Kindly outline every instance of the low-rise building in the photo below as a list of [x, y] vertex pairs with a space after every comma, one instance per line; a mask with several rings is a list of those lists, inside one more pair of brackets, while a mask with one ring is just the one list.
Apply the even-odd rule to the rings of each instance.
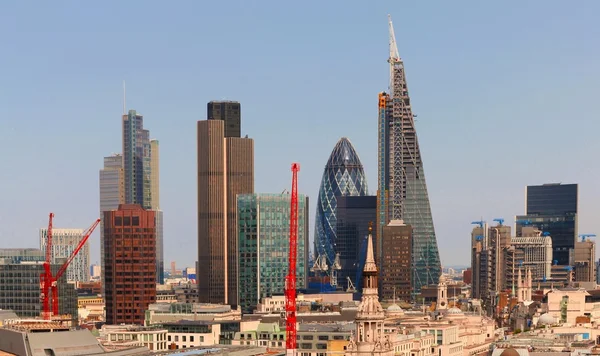
[[117, 350], [130, 347], [145, 346], [151, 351], [161, 351], [168, 350], [169, 345], [167, 335], [167, 330], [159, 327], [146, 327], [134, 325], [104, 325], [100, 331], [100, 336], [101, 344], [108, 349]]

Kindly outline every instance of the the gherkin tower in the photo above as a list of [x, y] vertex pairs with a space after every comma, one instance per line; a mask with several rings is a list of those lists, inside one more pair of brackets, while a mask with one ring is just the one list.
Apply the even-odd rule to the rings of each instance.
[[[391, 17], [389, 23], [389, 56], [390, 76], [389, 93], [379, 93], [378, 132], [378, 219], [379, 231], [392, 220], [402, 220], [413, 228], [412, 271], [411, 282], [414, 296], [420, 292], [422, 286], [437, 283], [441, 272], [441, 265], [423, 166], [407, 84], [404, 64], [398, 53]], [[382, 249], [381, 239], [377, 238], [379, 258], [383, 258], [385, 253]]]
[[337, 237], [336, 232], [336, 223], [337, 197], [342, 196], [364, 196], [368, 194], [367, 184], [365, 175], [362, 164], [357, 153], [348, 138], [343, 137], [336, 144], [326, 164], [321, 183], [317, 203], [315, 225], [315, 234], [314, 243], [317, 256], [326, 256], [328, 265], [332, 264], [335, 258]]

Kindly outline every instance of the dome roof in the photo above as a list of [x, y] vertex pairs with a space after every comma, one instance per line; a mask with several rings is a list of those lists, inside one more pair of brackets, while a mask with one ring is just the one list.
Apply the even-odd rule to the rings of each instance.
[[446, 278], [442, 273], [439, 278], [439, 283], [442, 284], [440, 283], [444, 283], [446, 282]]
[[460, 309], [456, 307], [454, 307], [450, 308], [447, 312], [447, 314], [452, 314], [456, 315], [459, 314], [463, 314], [463, 313]]
[[404, 313], [401, 307], [394, 303], [389, 306], [388, 307], [386, 311], [389, 314], [402, 314]]
[[351, 143], [348, 138], [342, 137], [337, 143], [334, 148], [328, 160], [327, 165], [331, 167], [342, 166], [353, 166], [362, 168], [362, 164], [356, 151]]
[[507, 348], [499, 355], [502, 356], [520, 356], [520, 354], [513, 348]]
[[551, 315], [547, 313], [543, 314], [542, 314], [538, 320], [538, 324], [541, 325], [550, 325], [555, 323], [555, 318]]

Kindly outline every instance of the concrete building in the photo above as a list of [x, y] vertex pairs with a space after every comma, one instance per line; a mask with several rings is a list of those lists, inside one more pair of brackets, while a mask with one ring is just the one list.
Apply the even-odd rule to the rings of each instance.
[[[52, 228], [52, 239], [51, 264], [58, 264], [59, 260], [67, 260], [77, 247], [83, 237], [84, 229], [72, 229]], [[85, 282], [89, 281], [90, 259], [90, 251], [89, 242], [86, 242], [68, 267], [66, 272], [67, 280], [73, 282]], [[46, 252], [48, 228], [40, 228], [40, 249]]]
[[[45, 255], [43, 251], [35, 249], [0, 249], [0, 309], [13, 310], [20, 318], [30, 318], [39, 317], [41, 312], [40, 290], [40, 275], [42, 274]], [[63, 315], [70, 315], [75, 321], [77, 318], [77, 296], [74, 283], [67, 283], [66, 274], [58, 280], [59, 309], [58, 314]], [[50, 266], [54, 275], [60, 266], [55, 264]]]
[[156, 224], [155, 212], [151, 210], [144, 210], [140, 205], [123, 204], [116, 210], [104, 212], [105, 228], [105, 253], [103, 257], [105, 264], [105, 278], [106, 322], [110, 324], [143, 324], [145, 312], [149, 304], [154, 303], [156, 299], [156, 238], [155, 234]]
[[152, 354], [146, 347], [131, 347], [114, 352], [108, 351], [99, 344], [95, 336], [88, 330], [71, 330], [67, 327], [56, 322], [52, 322], [39, 320], [24, 320], [20, 321], [15, 321], [0, 328], [0, 354], [25, 356], [68, 355], [103, 355], [126, 356], [148, 356]]
[[192, 321], [196, 320], [209, 321], [238, 321], [242, 319], [242, 314], [240, 309], [233, 309], [228, 305], [212, 304], [190, 303], [174, 303], [168, 304], [158, 303], [154, 303], [149, 305], [145, 315], [144, 325], [148, 326], [155, 325], [161, 325], [165, 323], [171, 323], [183, 320], [187, 320]]
[[405, 224], [400, 220], [393, 220], [383, 228], [383, 232], [382, 236], [383, 240], [382, 245], [385, 253], [382, 259], [381, 278], [381, 295], [383, 300], [391, 300], [393, 296], [405, 302], [410, 302], [412, 297], [411, 288], [412, 283], [411, 279], [413, 275], [411, 267], [412, 263], [413, 240], [412, 237], [413, 230], [411, 226]]
[[145, 327], [137, 325], [104, 325], [100, 331], [100, 338], [102, 346], [109, 349], [113, 349], [130, 348], [143, 346], [153, 352], [165, 351], [169, 349], [169, 344], [167, 340], [167, 330], [159, 327]]
[[595, 241], [582, 239], [582, 240], [575, 242], [574, 259], [575, 281], [580, 282], [596, 282], [596, 245]]
[[200, 301], [214, 303], [237, 304], [238, 263], [237, 256], [238, 247], [237, 234], [238, 228], [236, 203], [238, 194], [254, 193], [254, 170], [253, 139], [241, 138], [235, 127], [240, 112], [232, 107], [236, 105], [229, 105], [226, 111], [216, 109], [216, 102], [210, 102], [208, 108], [209, 112], [215, 112], [206, 120], [198, 121], [197, 127], [198, 143], [197, 148], [198, 168], [198, 260], [197, 277]]
[[521, 237], [511, 237], [511, 245], [523, 251], [522, 265], [531, 269], [533, 280], [540, 280], [550, 278], [553, 257], [552, 246], [552, 240], [550, 236], [543, 236], [542, 232], [531, 227], [523, 227], [521, 231]]
[[207, 120], [219, 120], [224, 122], [224, 137], [230, 137], [237, 138], [241, 137], [241, 106], [239, 102], [235, 101], [212, 101], [207, 104]]
[[104, 158], [104, 165], [99, 174], [99, 184], [100, 216], [101, 220], [99, 228], [100, 232], [101, 279], [103, 288], [105, 284], [104, 277], [104, 260], [102, 256], [104, 256], [104, 211], [116, 210], [120, 204], [125, 203], [123, 156], [120, 154], [114, 154]]
[[[291, 195], [285, 194], [241, 194], [237, 196], [238, 246], [239, 265], [238, 274], [239, 297], [233, 305], [241, 305], [243, 311], [250, 313], [259, 303], [262, 298], [284, 293], [285, 280], [288, 270], [289, 258], [289, 227]], [[309, 198], [299, 193], [298, 199], [297, 264], [297, 289], [303, 289], [307, 287], [309, 243]]]
[[101, 277], [101, 266], [96, 264], [92, 264], [90, 267], [90, 278], [92, 279], [96, 279]]

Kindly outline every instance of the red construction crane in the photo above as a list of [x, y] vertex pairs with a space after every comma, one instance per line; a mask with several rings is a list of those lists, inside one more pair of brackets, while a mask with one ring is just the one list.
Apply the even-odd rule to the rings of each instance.
[[289, 270], [285, 280], [286, 334], [286, 353], [293, 356], [297, 347], [297, 343], [296, 336], [297, 332], [296, 319], [296, 271], [297, 249], [298, 213], [297, 173], [300, 169], [299, 163], [293, 163], [291, 169], [293, 174], [292, 179], [291, 206], [290, 212], [289, 255]]
[[[54, 215], [51, 212], [50, 217], [46, 261], [44, 264], [44, 271], [41, 276], [42, 286], [42, 297], [43, 311], [42, 315], [44, 319], [49, 320], [51, 316], [59, 313], [59, 300], [57, 282], [66, 271], [70, 264], [85, 244], [101, 220], [97, 219], [84, 233], [83, 237], [75, 249], [71, 254], [66, 261], [60, 268], [55, 276], [53, 276], [51, 271], [48, 251], [51, 251], [51, 237], [52, 219]], [[52, 308], [50, 308], [50, 290], [52, 295]]]

